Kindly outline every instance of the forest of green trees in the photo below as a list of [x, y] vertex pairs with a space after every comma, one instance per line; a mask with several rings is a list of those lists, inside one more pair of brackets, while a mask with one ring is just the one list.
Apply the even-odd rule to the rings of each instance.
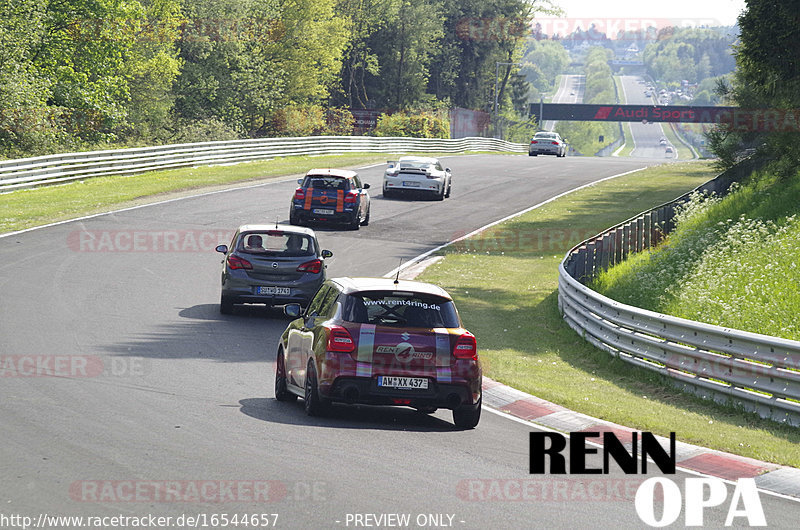
[[[152, 144], [267, 136], [313, 134], [345, 134], [352, 129], [352, 117], [344, 108], [420, 112], [452, 107], [490, 110], [494, 97], [496, 62], [519, 62], [532, 13], [548, 6], [549, 1], [510, 0], [11, 0], [0, 3], [0, 156], [11, 157], [108, 146]], [[501, 67], [499, 97], [510, 104], [512, 91], [519, 99], [527, 94], [527, 86], [513, 76], [511, 64]]]

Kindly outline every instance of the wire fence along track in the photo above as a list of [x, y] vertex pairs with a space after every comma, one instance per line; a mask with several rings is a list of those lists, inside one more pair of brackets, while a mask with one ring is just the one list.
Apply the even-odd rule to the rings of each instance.
[[[656, 246], [674, 227], [675, 206], [688, 200], [690, 192], [681, 197], [610, 228], [570, 250], [559, 267], [559, 307], [566, 322], [592, 344], [627, 362], [653, 370], [671, 379], [679, 388], [717, 401], [731, 403], [770, 419], [800, 427], [800, 342], [706, 324], [657, 313], [616, 302], [590, 289], [585, 285], [599, 273], [636, 252]], [[696, 189], [724, 195], [732, 183], [750, 174], [755, 167], [752, 162], [745, 162]]]
[[29, 158], [0, 161], [0, 191], [8, 191], [99, 176], [126, 175], [151, 171], [203, 165], [236, 163], [288, 156], [338, 154], [350, 152], [380, 152], [431, 151], [453, 153], [467, 151], [480, 151], [527, 152], [527, 146], [491, 138], [436, 139], [396, 137], [366, 137], [362, 136], [344, 137], [319, 136], [314, 137], [276, 138], [211, 142], [51, 155]]

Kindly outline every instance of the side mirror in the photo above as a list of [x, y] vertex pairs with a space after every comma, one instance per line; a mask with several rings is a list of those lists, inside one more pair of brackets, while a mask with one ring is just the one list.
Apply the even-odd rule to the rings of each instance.
[[223, 245], [218, 245], [215, 249], [216, 251], [220, 253], [227, 254], [228, 250], [228, 249], [227, 245]]
[[387, 161], [388, 166], [389, 168], [393, 168], [395, 166], [396, 162], [397, 161]]
[[293, 304], [288, 304], [284, 306], [284, 314], [292, 318], [298, 318], [301, 314], [301, 304], [291, 303]]
[[445, 168], [445, 172], [450, 173], [451, 173], [451, 169], [448, 167], [449, 168]]
[[322, 250], [321, 255], [324, 260], [333, 256], [333, 252], [329, 250]]
[[363, 185], [363, 189], [368, 189], [370, 188], [370, 184], [368, 183], [364, 183]]
[[300, 185], [304, 184], [303, 183], [303, 180], [305, 179], [302, 178], [298, 178], [297, 180], [297, 184]]

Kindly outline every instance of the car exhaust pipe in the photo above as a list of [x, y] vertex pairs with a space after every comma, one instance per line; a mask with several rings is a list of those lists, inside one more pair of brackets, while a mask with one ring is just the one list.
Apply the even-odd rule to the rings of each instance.
[[350, 385], [345, 387], [342, 393], [345, 400], [349, 403], [353, 403], [357, 401], [359, 397], [360, 393], [358, 387], [354, 385]]
[[448, 407], [451, 409], [457, 409], [461, 404], [462, 400], [459, 395], [455, 393], [451, 393], [447, 398]]

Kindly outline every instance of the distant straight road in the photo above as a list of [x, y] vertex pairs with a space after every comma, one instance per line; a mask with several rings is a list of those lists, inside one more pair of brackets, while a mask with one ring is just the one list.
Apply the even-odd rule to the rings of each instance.
[[[558, 88], [551, 101], [553, 103], [583, 103], [585, 84], [585, 75], [562, 75]], [[557, 121], [553, 120], [545, 120], [541, 129], [550, 131], [554, 130]], [[535, 103], [533, 108], [536, 109]]]
[[[667, 138], [663, 131], [661, 123], [650, 122], [646, 124], [639, 122], [629, 122], [632, 138], [626, 139], [628, 143], [632, 142], [635, 147], [631, 153], [630, 157], [649, 158], [659, 158], [676, 160], [678, 156], [677, 148]], [[624, 103], [630, 104], [653, 105], [653, 99], [644, 95], [646, 89], [641, 76], [620, 76], [622, 84]], [[672, 155], [668, 156], [665, 145], [660, 145], [661, 138], [665, 138], [668, 146], [672, 146], [674, 151]]]

